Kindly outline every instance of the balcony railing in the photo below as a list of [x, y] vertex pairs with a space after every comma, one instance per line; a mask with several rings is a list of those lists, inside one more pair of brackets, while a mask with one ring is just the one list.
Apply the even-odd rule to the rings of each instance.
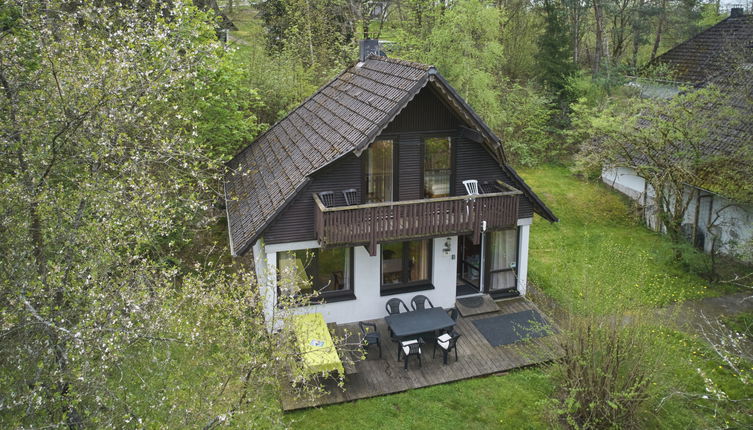
[[473, 234], [474, 243], [479, 243], [482, 227], [482, 221], [486, 221], [486, 230], [499, 230], [517, 225], [519, 196], [521, 192], [502, 183], [498, 186], [510, 190], [472, 196], [468, 195], [442, 198], [376, 203], [349, 206], [325, 207], [317, 194], [312, 195], [315, 201], [315, 226], [318, 240], [323, 247], [353, 245], [365, 245], [372, 256], [376, 254], [376, 244], [380, 242], [426, 238], [450, 235]]

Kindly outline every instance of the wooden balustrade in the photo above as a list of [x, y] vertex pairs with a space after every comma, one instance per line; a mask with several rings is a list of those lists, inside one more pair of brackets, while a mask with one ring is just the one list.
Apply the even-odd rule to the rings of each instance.
[[474, 243], [478, 243], [480, 239], [482, 221], [486, 221], [486, 230], [498, 230], [515, 226], [517, 222], [520, 191], [513, 190], [473, 196], [464, 196], [367, 204], [326, 208], [317, 195], [313, 195], [315, 202], [315, 226], [318, 239], [322, 246], [366, 245], [371, 256], [376, 255], [376, 243], [388, 241], [416, 239], [450, 235], [473, 234]]

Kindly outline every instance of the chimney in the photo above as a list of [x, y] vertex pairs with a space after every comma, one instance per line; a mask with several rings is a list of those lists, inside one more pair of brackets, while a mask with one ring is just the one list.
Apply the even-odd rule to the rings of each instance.
[[740, 7], [734, 7], [730, 9], [730, 16], [731, 18], [735, 18], [742, 17], [744, 14], [744, 9]]
[[379, 45], [379, 41], [375, 39], [364, 39], [359, 41], [359, 61], [364, 62], [370, 55], [385, 56], [384, 52], [382, 52]]

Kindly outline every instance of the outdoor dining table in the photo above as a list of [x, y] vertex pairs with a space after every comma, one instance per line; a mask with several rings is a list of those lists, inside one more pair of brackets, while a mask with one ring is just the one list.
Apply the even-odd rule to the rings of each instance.
[[344, 368], [336, 349], [322, 314], [317, 313], [293, 316], [293, 329], [296, 336], [297, 344], [299, 350], [303, 361], [305, 372], [309, 375], [324, 374], [336, 371], [341, 375], [345, 375]]
[[436, 331], [450, 328], [456, 324], [443, 308], [439, 307], [431, 308], [390, 315], [385, 317], [385, 321], [392, 331], [393, 335], [398, 338], [406, 338], [426, 333], [432, 333]]

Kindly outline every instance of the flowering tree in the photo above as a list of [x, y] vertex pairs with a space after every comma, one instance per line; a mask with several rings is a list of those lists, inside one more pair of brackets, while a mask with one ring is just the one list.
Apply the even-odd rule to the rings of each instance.
[[242, 414], [249, 426], [279, 424], [279, 406], [275, 396], [280, 382], [297, 364], [290, 334], [267, 332], [252, 275], [226, 261], [227, 248], [216, 244], [212, 233], [221, 222], [216, 209], [225, 159], [258, 130], [252, 110], [259, 102], [253, 91], [245, 88], [243, 75], [232, 67], [232, 54], [217, 42], [211, 16], [183, 3], [139, 3], [140, 8], [104, 6], [99, 2], [29, 2], [17, 0], [0, 4], [0, 285], [0, 387], [0, 420], [8, 427], [54, 425], [104, 427], [132, 423], [182, 426], [204, 422], [209, 427]]

